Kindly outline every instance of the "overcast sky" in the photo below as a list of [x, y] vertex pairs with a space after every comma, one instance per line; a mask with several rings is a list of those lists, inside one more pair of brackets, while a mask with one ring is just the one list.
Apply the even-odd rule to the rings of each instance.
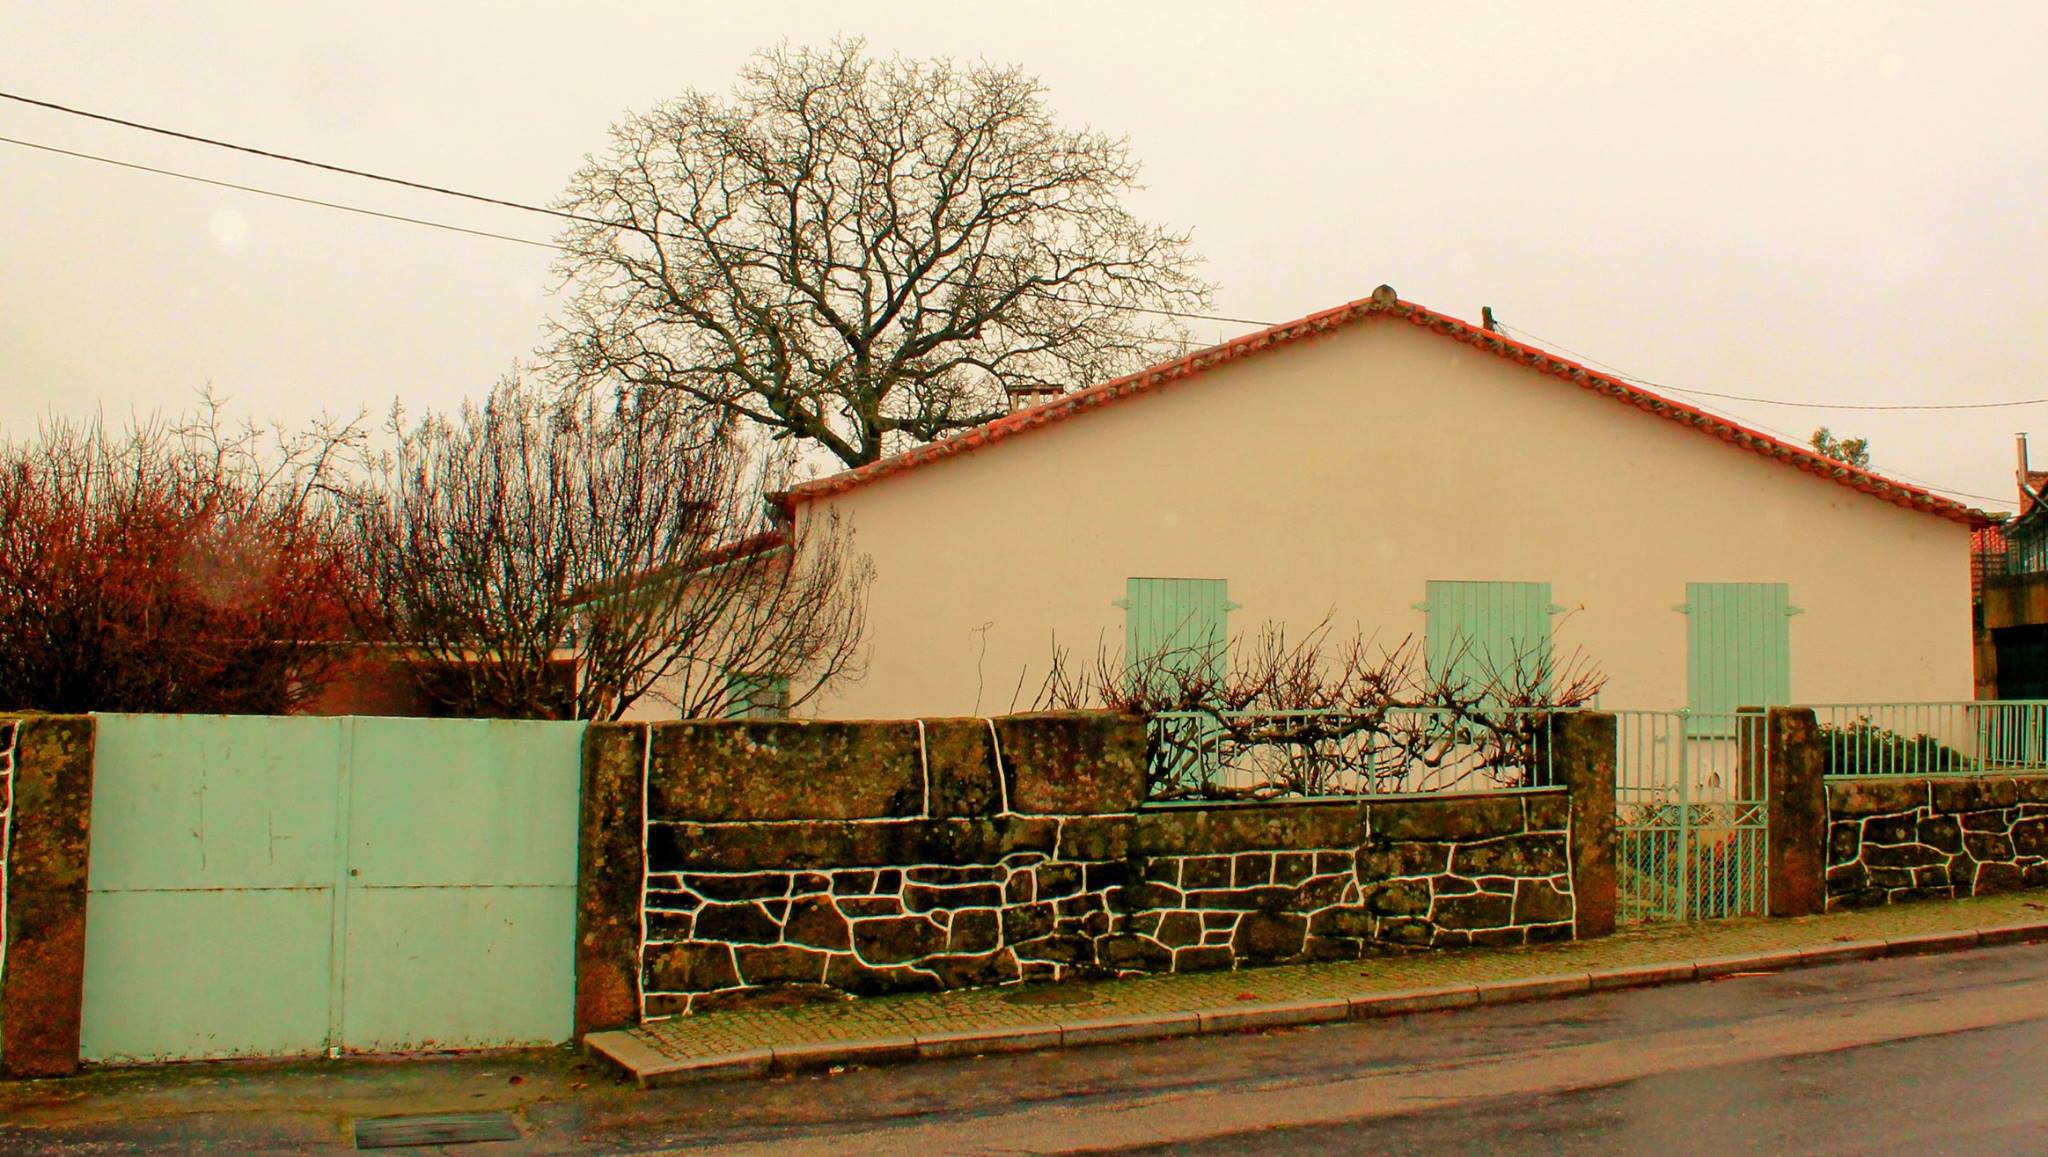
[[[2048, 5], [2037, 3], [1283, 3], [765, 3], [610, 2], [64, 3], [0, 0], [0, 90], [515, 200], [548, 201], [617, 115], [691, 87], [726, 90], [747, 53], [776, 41], [864, 35], [878, 52], [991, 58], [1035, 71], [1064, 118], [1128, 136], [1146, 167], [1141, 213], [1194, 232], [1224, 313], [1276, 322], [1361, 296], [1383, 281], [1428, 307], [1475, 319], [1484, 304], [1517, 329], [1664, 386], [1812, 402], [1966, 403], [2048, 396], [2047, 125], [2040, 50], [2048, 41]], [[44, 413], [182, 407], [210, 381], [252, 416], [288, 419], [473, 397], [536, 343], [552, 290], [548, 251], [224, 190], [0, 144], [0, 428], [19, 434]], [[2048, 461], [2048, 407], [1858, 414], [1707, 400], [1710, 407], [1802, 440], [1819, 423], [1872, 438], [1878, 468], [2010, 506], [2013, 432], [2035, 426]], [[308, 171], [0, 102], [0, 135], [543, 241], [549, 220]], [[1205, 324], [1204, 339], [1244, 331]]]

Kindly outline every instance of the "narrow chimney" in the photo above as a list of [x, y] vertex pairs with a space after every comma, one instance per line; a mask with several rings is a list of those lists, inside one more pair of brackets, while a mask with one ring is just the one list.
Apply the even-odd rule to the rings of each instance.
[[2028, 514], [2035, 504], [2033, 487], [2031, 477], [2027, 437], [2026, 432], [2021, 432], [2016, 435], [2018, 505], [2020, 514]]
[[1041, 384], [1015, 385], [1006, 387], [1010, 412], [1015, 412], [1050, 401], [1060, 396], [1063, 391], [1057, 385]]

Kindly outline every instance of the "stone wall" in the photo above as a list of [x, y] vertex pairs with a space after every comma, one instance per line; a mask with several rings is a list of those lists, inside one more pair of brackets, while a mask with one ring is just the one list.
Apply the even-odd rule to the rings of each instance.
[[1909, 899], [1958, 897], [2048, 885], [2048, 776], [1939, 777], [1878, 777], [1830, 780], [1826, 785], [1828, 828], [1827, 906], [1831, 909], [1880, 905]]
[[651, 834], [643, 973], [648, 1016], [725, 1003], [768, 985], [782, 992], [829, 989], [864, 995], [995, 984], [1026, 979], [1059, 980], [1097, 965], [1102, 944], [1117, 929], [1111, 902], [1127, 876], [1128, 825], [1093, 817], [1007, 817], [990, 820], [940, 819], [873, 823], [777, 825], [767, 831], [661, 824]]
[[745, 721], [656, 724], [647, 733], [646, 875], [640, 972], [645, 1015], [657, 1016], [768, 995], [874, 994], [1066, 977], [1098, 966], [1097, 944], [1112, 933], [1111, 895], [1128, 880], [1131, 821], [1144, 790], [1144, 735], [1136, 719], [1070, 714], [893, 722]]
[[7, 901], [0, 937], [5, 939], [4, 970], [0, 970], [0, 1074], [15, 1077], [59, 1076], [76, 1071], [82, 1008], [86, 906], [95, 724], [90, 716], [34, 716], [14, 722], [9, 763], [4, 867]]
[[19, 721], [11, 718], [0, 718], [0, 981], [4, 981], [7, 942], [6, 933], [8, 853], [16, 744], [19, 732]]
[[1249, 963], [1351, 959], [1389, 949], [1498, 946], [1572, 938], [1574, 915], [1568, 793], [1555, 789], [1528, 793], [1404, 798], [1396, 800], [1177, 807], [1142, 813], [1135, 822], [1134, 884], [1119, 897], [1138, 965], [1148, 970], [1223, 968]]
[[[786, 721], [685, 722], [595, 729], [586, 749], [625, 771], [637, 752], [646, 774], [644, 908], [634, 976], [647, 1018], [744, 1003], [1330, 959], [1471, 944], [1519, 944], [1573, 935], [1572, 802], [1566, 790], [1360, 801], [1186, 805], [1144, 810], [1144, 731], [1135, 718], [1065, 714], [877, 723]], [[586, 828], [587, 857], [603, 833]], [[586, 917], [597, 939], [618, 939]]]

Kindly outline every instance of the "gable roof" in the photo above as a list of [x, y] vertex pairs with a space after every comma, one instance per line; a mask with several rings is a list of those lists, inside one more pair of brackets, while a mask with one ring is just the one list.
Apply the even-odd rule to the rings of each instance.
[[1749, 451], [1895, 504], [1978, 528], [1997, 522], [1991, 515], [1923, 489], [1830, 458], [1524, 343], [1398, 298], [1392, 287], [1382, 285], [1369, 297], [1288, 322], [1068, 394], [953, 435], [853, 469], [797, 485], [776, 498], [783, 507], [836, 496], [871, 483], [1064, 421], [1070, 417], [1148, 393], [1229, 363], [1375, 319], [1403, 321], [1603, 395]]

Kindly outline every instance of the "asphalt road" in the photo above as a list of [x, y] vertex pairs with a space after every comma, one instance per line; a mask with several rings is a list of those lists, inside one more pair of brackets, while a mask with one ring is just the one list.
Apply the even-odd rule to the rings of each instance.
[[1885, 961], [1385, 1021], [642, 1092], [607, 1082], [561, 1056], [381, 1067], [190, 1068], [187, 1086], [174, 1077], [110, 1074], [60, 1088], [64, 1101], [39, 1104], [0, 1094], [0, 1151], [318, 1150], [346, 1148], [353, 1116], [506, 1107], [526, 1135], [519, 1144], [462, 1146], [448, 1152], [647, 1152], [678, 1148], [750, 1153], [1275, 1152], [1894, 1152], [1955, 1153], [2048, 1151], [2048, 945]]
[[1655, 1075], [1615, 1084], [1493, 1099], [1450, 1108], [1322, 1125], [1275, 1129], [1126, 1152], [1317, 1154], [1516, 1151], [1550, 1153], [2038, 1153], [2048, 1148], [2048, 1099], [2028, 1072], [2048, 1057], [2048, 1027], [2032, 1021], [1848, 1049]]

